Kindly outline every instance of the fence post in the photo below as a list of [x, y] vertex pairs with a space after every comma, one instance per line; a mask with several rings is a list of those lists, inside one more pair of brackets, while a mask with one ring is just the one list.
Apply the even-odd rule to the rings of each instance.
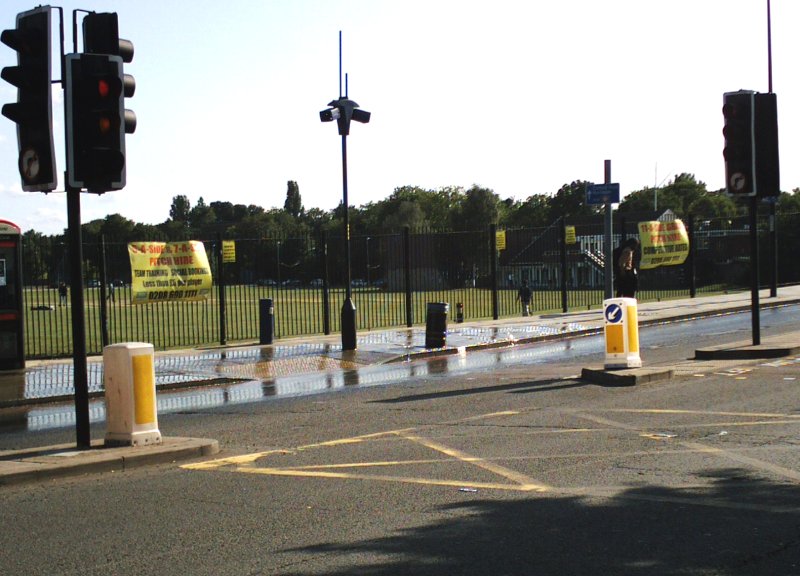
[[330, 304], [329, 281], [328, 243], [328, 235], [327, 231], [323, 231], [322, 236], [322, 240], [321, 253], [322, 257], [323, 305], [323, 331], [325, 335], [331, 335], [330, 316]]
[[566, 232], [566, 221], [564, 216], [561, 217], [560, 238], [559, 244], [560, 250], [561, 280], [561, 294], [562, 312], [567, 314], [568, 310], [567, 275], [567, 255]]
[[492, 300], [492, 309], [493, 319], [497, 320], [499, 317], [498, 288], [497, 283], [497, 239], [496, 237], [497, 227], [494, 223], [490, 225], [490, 262], [491, 278]]
[[688, 227], [689, 253], [687, 259], [687, 263], [689, 279], [689, 294], [691, 298], [696, 297], [696, 273], [695, 258], [696, 252], [694, 232], [694, 217], [690, 214], [688, 217]]
[[223, 265], [222, 234], [218, 232], [215, 252], [217, 263], [218, 286], [219, 298], [218, 296], [219, 306], [219, 332], [220, 344], [224, 346], [227, 342], [226, 323], [226, 305], [225, 282]]
[[106, 292], [107, 288], [106, 253], [105, 235], [102, 233], [100, 245], [100, 297], [101, 301], [100, 306], [101, 336], [103, 348], [109, 344], [108, 318], [107, 301], [107, 296]]
[[411, 254], [410, 229], [407, 225], [403, 230], [403, 258], [404, 266], [405, 288], [405, 298], [406, 326], [410, 329], [413, 325], [412, 290], [411, 287]]

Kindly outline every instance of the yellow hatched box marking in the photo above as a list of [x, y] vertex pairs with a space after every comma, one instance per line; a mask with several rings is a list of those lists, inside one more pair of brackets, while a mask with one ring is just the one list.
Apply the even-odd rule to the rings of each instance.
[[135, 355], [131, 358], [132, 364], [133, 380], [134, 402], [134, 419], [136, 424], [145, 424], [155, 422], [155, 391], [153, 358], [152, 354]]

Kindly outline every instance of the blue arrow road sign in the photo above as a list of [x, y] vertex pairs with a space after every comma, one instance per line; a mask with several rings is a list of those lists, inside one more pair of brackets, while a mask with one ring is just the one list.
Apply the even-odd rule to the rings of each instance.
[[607, 322], [614, 324], [621, 322], [623, 314], [622, 313], [622, 308], [617, 304], [610, 304], [605, 310], [605, 317]]

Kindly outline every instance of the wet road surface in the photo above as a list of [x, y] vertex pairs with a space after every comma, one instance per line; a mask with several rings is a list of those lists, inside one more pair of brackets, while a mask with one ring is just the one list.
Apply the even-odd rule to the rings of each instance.
[[[157, 402], [158, 414], [191, 413], [221, 406], [263, 401], [281, 397], [294, 397], [363, 387], [413, 383], [420, 380], [474, 373], [479, 376], [497, 367], [532, 366], [549, 363], [571, 364], [580, 361], [603, 363], [603, 336], [590, 336], [537, 343], [395, 363], [361, 366], [354, 362], [330, 357], [330, 346], [326, 344], [308, 344], [308, 356], [287, 358], [281, 363], [280, 349], [209, 352], [197, 356], [197, 374], [203, 374], [204, 386], [168, 391], [160, 387]], [[723, 316], [642, 328], [640, 332], [640, 345], [645, 363], [649, 352], [654, 355], [690, 342], [717, 343], [751, 338], [751, 316], [747, 312]], [[69, 400], [61, 403], [0, 409], [0, 433], [42, 430], [74, 426], [74, 405]], [[800, 323], [800, 305], [761, 311], [762, 334], [777, 334], [795, 329]], [[105, 421], [105, 404], [101, 397], [90, 402], [90, 421], [94, 423]], [[171, 362], [169, 357], [160, 359], [156, 370], [162, 386], [175, 377], [163, 364]], [[91, 392], [101, 393], [102, 364], [93, 364], [92, 369], [101, 373], [94, 375]], [[58, 393], [71, 394], [71, 367], [63, 365], [65, 382]], [[218, 363], [219, 385], [208, 377], [208, 362]], [[182, 379], [192, 374], [192, 362], [182, 358], [181, 363]], [[263, 356], [260, 362], [253, 354]]]

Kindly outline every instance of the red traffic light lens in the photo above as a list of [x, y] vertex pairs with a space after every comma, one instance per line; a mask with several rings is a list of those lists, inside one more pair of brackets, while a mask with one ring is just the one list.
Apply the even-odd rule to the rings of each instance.
[[111, 91], [109, 83], [103, 79], [99, 79], [97, 87], [99, 96], [103, 98], [108, 97]]

